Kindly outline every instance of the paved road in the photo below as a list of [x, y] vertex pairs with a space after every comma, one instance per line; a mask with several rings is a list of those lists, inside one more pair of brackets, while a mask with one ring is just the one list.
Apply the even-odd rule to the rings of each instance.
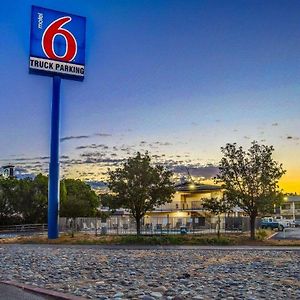
[[40, 300], [51, 299], [48, 297], [46, 297], [30, 293], [19, 288], [0, 283], [0, 300], [10, 300], [8, 299], [15, 300]]
[[300, 240], [300, 228], [288, 228], [281, 232], [278, 232], [273, 238], [273, 239], [282, 240]]

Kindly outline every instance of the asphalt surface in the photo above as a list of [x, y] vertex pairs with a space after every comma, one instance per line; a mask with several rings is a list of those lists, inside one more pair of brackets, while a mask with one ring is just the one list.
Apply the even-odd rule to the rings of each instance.
[[55, 298], [51, 298], [34, 294], [31, 293], [16, 287], [0, 283], [0, 300], [38, 300], [53, 299]]
[[280, 240], [300, 240], [300, 228], [298, 227], [296, 228], [288, 228], [283, 231], [277, 233], [273, 238], [273, 239]]

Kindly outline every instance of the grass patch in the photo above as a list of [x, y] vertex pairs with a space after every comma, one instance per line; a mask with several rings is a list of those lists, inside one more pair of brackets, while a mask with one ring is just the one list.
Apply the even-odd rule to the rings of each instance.
[[73, 238], [68, 234], [62, 234], [58, 239], [52, 240], [48, 240], [47, 236], [20, 237], [0, 240], [0, 242], [9, 244], [13, 243], [26, 244], [67, 244], [71, 245], [75, 244], [84, 245], [133, 245], [228, 245], [235, 244], [233, 237], [222, 236], [219, 238], [215, 235], [208, 234], [202, 235], [163, 235], [159, 236], [155, 235], [149, 236], [143, 235], [139, 236], [133, 235], [111, 236], [107, 235], [103, 236], [95, 236], [90, 234], [78, 233]]
[[76, 233], [73, 239], [69, 233], [61, 234], [59, 238], [54, 240], [48, 240], [47, 236], [45, 235], [26, 237], [20, 237], [4, 239], [0, 239], [0, 244], [54, 244], [77, 245], [162, 245], [201, 245], [224, 246], [246, 245], [253, 246], [300, 246], [300, 240], [274, 240], [266, 239], [275, 232], [267, 230], [257, 230], [257, 239], [253, 241], [249, 239], [249, 233], [230, 233], [222, 234], [219, 239], [216, 234], [182, 235], [163, 235], [159, 236], [155, 235], [143, 235], [139, 236], [131, 235], [103, 235], [95, 236], [94, 234], [82, 233]]

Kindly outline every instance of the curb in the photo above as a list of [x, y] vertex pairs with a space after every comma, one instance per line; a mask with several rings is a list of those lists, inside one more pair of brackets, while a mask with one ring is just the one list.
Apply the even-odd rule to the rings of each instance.
[[277, 232], [275, 232], [267, 238], [267, 240], [271, 239], [276, 235], [279, 233]]
[[28, 291], [33, 293], [50, 297], [53, 297], [54, 299], [69, 300], [86, 300], [87, 298], [80, 297], [64, 293], [46, 289], [28, 285], [26, 284], [19, 283], [14, 281], [0, 281], [0, 283], [12, 286], [23, 289], [23, 290]]

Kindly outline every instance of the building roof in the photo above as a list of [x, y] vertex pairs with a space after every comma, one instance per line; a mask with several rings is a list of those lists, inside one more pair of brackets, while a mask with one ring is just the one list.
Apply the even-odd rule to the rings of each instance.
[[300, 202], [300, 196], [294, 195], [296, 196], [287, 196], [288, 202]]
[[185, 183], [176, 184], [175, 187], [176, 191], [186, 192], [195, 193], [211, 191], [219, 191], [223, 189], [219, 186], [215, 185], [201, 184], [189, 182], [183, 182]]

